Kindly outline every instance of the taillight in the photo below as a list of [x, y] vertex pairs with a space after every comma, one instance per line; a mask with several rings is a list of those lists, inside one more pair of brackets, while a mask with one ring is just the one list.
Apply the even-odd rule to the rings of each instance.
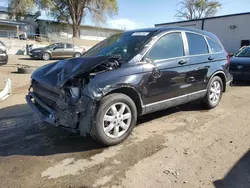
[[227, 52], [227, 61], [229, 65], [230, 63], [230, 56]]
[[83, 52], [87, 51], [85, 50], [87, 49], [83, 48]]

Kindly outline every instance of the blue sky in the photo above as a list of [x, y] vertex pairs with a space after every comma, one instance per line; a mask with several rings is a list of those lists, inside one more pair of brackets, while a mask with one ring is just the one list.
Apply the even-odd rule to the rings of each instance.
[[[146, 27], [153, 27], [157, 23], [162, 23], [167, 22], [178, 21], [175, 15], [178, 8], [178, 2], [181, 0], [118, 0], [119, 14], [111, 19], [108, 19], [106, 24], [104, 26], [108, 27], [119, 28], [132, 29]], [[238, 13], [245, 12], [250, 12], [250, 0], [219, 0], [223, 7], [218, 11], [217, 15], [222, 15]], [[84, 21], [84, 24], [90, 25], [94, 25], [91, 20], [89, 16], [87, 16]], [[5, 4], [5, 0], [0, 0], [0, 6]], [[46, 19], [46, 15], [41, 18]]]

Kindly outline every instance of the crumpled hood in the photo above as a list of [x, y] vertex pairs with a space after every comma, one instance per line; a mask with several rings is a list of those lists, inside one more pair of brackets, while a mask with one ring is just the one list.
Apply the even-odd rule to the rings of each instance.
[[63, 60], [54, 63], [48, 64], [39, 68], [32, 74], [32, 78], [39, 82], [48, 86], [57, 87], [61, 87], [69, 80], [81, 74], [89, 72], [92, 69], [99, 65], [103, 62], [109, 58], [110, 57], [104, 56], [100, 56], [98, 57], [82, 57]]

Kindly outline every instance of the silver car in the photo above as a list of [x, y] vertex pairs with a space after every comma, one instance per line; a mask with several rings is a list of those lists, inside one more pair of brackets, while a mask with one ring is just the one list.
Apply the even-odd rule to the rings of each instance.
[[85, 51], [85, 49], [75, 45], [68, 43], [55, 43], [53, 44], [52, 44], [42, 48], [36, 48], [29, 51], [29, 55], [31, 58], [35, 58], [39, 59], [48, 60], [52, 58], [56, 58], [60, 57], [61, 58], [74, 57], [78, 57], [82, 55]]

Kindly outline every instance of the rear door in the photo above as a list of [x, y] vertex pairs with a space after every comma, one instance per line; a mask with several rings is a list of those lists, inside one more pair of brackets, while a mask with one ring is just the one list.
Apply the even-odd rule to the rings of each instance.
[[189, 32], [185, 32], [188, 46], [189, 61], [190, 69], [189, 74], [188, 72], [187, 82], [190, 86], [188, 91], [191, 96], [191, 98], [193, 93], [194, 95], [193, 96], [199, 98], [199, 94], [200, 92], [202, 96], [206, 91], [207, 85], [207, 76], [208, 72], [211, 67], [210, 63], [214, 60], [211, 55], [209, 51], [209, 47], [206, 40], [205, 36], [202, 35], [197, 33]]
[[146, 107], [147, 113], [150, 112], [155, 111], [166, 108], [172, 106], [178, 105], [178, 101], [174, 99], [180, 99], [182, 104], [187, 101], [187, 86], [186, 80], [187, 74], [189, 70], [189, 65], [188, 60], [185, 56], [185, 49], [183, 41], [183, 32], [171, 32], [161, 37], [154, 45], [148, 53], [146, 57], [148, 61], [144, 66], [145, 72], [149, 72], [147, 81], [145, 85], [145, 91], [148, 91], [144, 97], [143, 102]]
[[65, 50], [64, 51], [64, 55], [68, 57], [73, 57], [74, 53], [75, 55], [74, 45], [72, 44], [67, 43], [66, 46]]

